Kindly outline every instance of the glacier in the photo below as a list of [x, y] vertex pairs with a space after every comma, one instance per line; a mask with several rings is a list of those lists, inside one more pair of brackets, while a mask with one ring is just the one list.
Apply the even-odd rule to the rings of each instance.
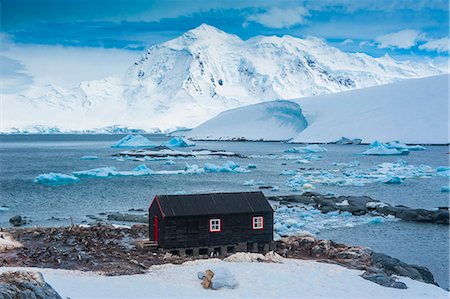
[[[290, 100], [297, 113], [290, 113], [290, 121], [284, 122], [270, 121], [270, 117], [264, 108], [277, 106], [281, 109], [287, 105], [286, 101], [273, 101], [251, 106], [233, 109], [222, 113], [186, 133], [186, 137], [196, 139], [207, 139], [230, 140], [234, 139], [257, 140], [290, 140], [294, 143], [334, 143], [345, 135], [349, 139], [361, 139], [363, 143], [370, 143], [376, 140], [380, 142], [387, 142], [393, 140], [401, 140], [405, 143], [395, 142], [390, 142], [391, 152], [396, 153], [401, 151], [420, 150], [424, 148], [406, 146], [406, 144], [449, 144], [448, 126], [450, 115], [449, 109], [442, 109], [448, 106], [449, 83], [450, 78], [449, 73], [425, 78], [405, 80], [398, 82], [354, 90]], [[303, 128], [298, 123], [306, 124]], [[227, 124], [232, 124], [228, 130]], [[262, 123], [265, 118], [269, 121]]]
[[[326, 94], [389, 83], [411, 78], [431, 76], [446, 72], [431, 62], [397, 61], [388, 56], [375, 58], [363, 53], [347, 53], [329, 45], [324, 40], [315, 37], [299, 38], [288, 36], [259, 36], [245, 40], [208, 25], [204, 24], [174, 39], [148, 48], [137, 61], [130, 62], [130, 67], [123, 73], [96, 80], [80, 82], [75, 88], [65, 88], [49, 82], [45, 85], [34, 85], [18, 94], [2, 94], [2, 132], [21, 132], [30, 128], [43, 128], [47, 132], [89, 132], [101, 127], [113, 132], [118, 128], [137, 128], [123, 131], [136, 133], [174, 130], [178, 128], [192, 128], [224, 111], [247, 105], [276, 100], [288, 100]], [[276, 123], [283, 123], [287, 112], [282, 109], [277, 113], [283, 118]], [[334, 141], [343, 136], [354, 138], [353, 134], [333, 135]]]

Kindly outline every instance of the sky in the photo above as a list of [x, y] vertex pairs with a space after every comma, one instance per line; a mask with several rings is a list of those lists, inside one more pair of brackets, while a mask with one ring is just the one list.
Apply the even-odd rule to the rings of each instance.
[[442, 61], [449, 57], [449, 4], [447, 0], [370, 0], [265, 1], [191, 0], [169, 0], [163, 1], [141, 0], [0, 0], [1, 23], [0, 30], [0, 78], [3, 83], [2, 92], [15, 93], [32, 84], [51, 84], [67, 86], [86, 80], [99, 79], [109, 75], [122, 72], [136, 60], [147, 47], [166, 41], [202, 24], [206, 23], [245, 39], [258, 35], [291, 35], [297, 37], [316, 36], [326, 40], [329, 44], [349, 52], [363, 52], [376, 57], [386, 54], [401, 60], [414, 60], [431, 59]]

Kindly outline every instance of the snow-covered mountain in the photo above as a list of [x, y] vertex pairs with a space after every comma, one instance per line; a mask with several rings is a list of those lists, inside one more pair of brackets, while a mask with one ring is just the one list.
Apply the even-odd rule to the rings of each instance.
[[223, 140], [237, 139], [256, 140], [291, 140], [295, 142], [315, 143], [320, 142], [334, 142], [343, 137], [353, 139], [357, 138], [368, 144], [376, 140], [384, 141], [399, 140], [406, 143], [437, 144], [446, 144], [450, 142], [449, 128], [448, 126], [450, 117], [448, 97], [450, 77], [447, 74], [417, 79], [410, 79], [399, 82], [366, 88], [287, 101], [271, 101], [247, 106], [226, 111], [200, 125], [185, 135], [194, 139]]
[[429, 62], [399, 62], [387, 56], [375, 58], [362, 53], [347, 53], [328, 45], [322, 39], [311, 37], [304, 39], [287, 36], [258, 36], [245, 41], [234, 35], [229, 34], [204, 24], [170, 41], [150, 47], [139, 61], [134, 62], [125, 74], [117, 75], [100, 80], [81, 82], [77, 88], [68, 90], [50, 85], [32, 88], [12, 99], [3, 100], [2, 131], [10, 131], [14, 127], [18, 130], [38, 125], [42, 127], [57, 127], [63, 130], [86, 130], [114, 125], [119, 125], [150, 130], [157, 128], [165, 130], [180, 127], [192, 127], [227, 109], [270, 100], [297, 98], [372, 86], [412, 78], [435, 75], [444, 72]]

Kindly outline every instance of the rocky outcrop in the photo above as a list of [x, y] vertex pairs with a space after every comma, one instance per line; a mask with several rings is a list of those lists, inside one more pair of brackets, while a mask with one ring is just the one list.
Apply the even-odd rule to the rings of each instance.
[[0, 275], [0, 299], [13, 299], [17, 298], [36, 299], [61, 299], [61, 297], [44, 279], [41, 273], [28, 272], [22, 271], [16, 271], [14, 272], [5, 272]]
[[403, 282], [397, 281], [396, 276], [404, 276], [419, 281], [437, 285], [431, 272], [425, 267], [403, 263], [399, 260], [383, 254], [375, 252], [369, 248], [357, 246], [349, 246], [342, 244], [336, 243], [330, 240], [320, 240], [311, 235], [303, 234], [304, 235], [286, 237], [277, 242], [277, 252], [282, 256], [289, 258], [293, 258], [312, 259], [324, 262], [335, 263], [352, 269], [365, 270], [361, 277], [383, 286], [402, 289], [408, 288]]
[[392, 215], [402, 220], [420, 222], [440, 224], [449, 224], [449, 211], [448, 207], [441, 207], [435, 210], [417, 209], [410, 208], [402, 205], [393, 206], [371, 198], [366, 196], [341, 196], [337, 197], [327, 196], [311, 192], [307, 192], [300, 195], [291, 195], [268, 197], [269, 200], [275, 200], [287, 204], [294, 202], [313, 206], [325, 213], [333, 211], [346, 211], [356, 215], [363, 215], [369, 213], [375, 213], [383, 215]]

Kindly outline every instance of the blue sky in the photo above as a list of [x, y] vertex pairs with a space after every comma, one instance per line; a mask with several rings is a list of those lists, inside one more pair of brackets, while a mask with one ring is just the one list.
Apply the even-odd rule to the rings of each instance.
[[[22, 80], [29, 81], [36, 77], [51, 76], [53, 68], [57, 80], [60, 65], [80, 66], [80, 78], [91, 79], [90, 72], [83, 72], [83, 62], [77, 57], [88, 57], [98, 62], [98, 71], [94, 72], [96, 77], [119, 71], [145, 48], [175, 37], [190, 29], [205, 23], [247, 39], [256, 35], [289, 35], [300, 37], [311, 35], [323, 38], [329, 43], [345, 51], [367, 53], [373, 56], [381, 56], [386, 53], [398, 59], [435, 59], [440, 60], [448, 58], [449, 26], [449, 7], [447, 0], [391, 0], [358, 0], [275, 1], [181, 0], [162, 1], [142, 0], [1, 0], [1, 34], [0, 55], [3, 66], [12, 67], [5, 73], [25, 76]], [[71, 64], [65, 61], [68, 51], [73, 59], [80, 62]], [[110, 62], [111, 57], [121, 59], [114, 68]], [[35, 60], [46, 63], [47, 69], [43, 69]]]

